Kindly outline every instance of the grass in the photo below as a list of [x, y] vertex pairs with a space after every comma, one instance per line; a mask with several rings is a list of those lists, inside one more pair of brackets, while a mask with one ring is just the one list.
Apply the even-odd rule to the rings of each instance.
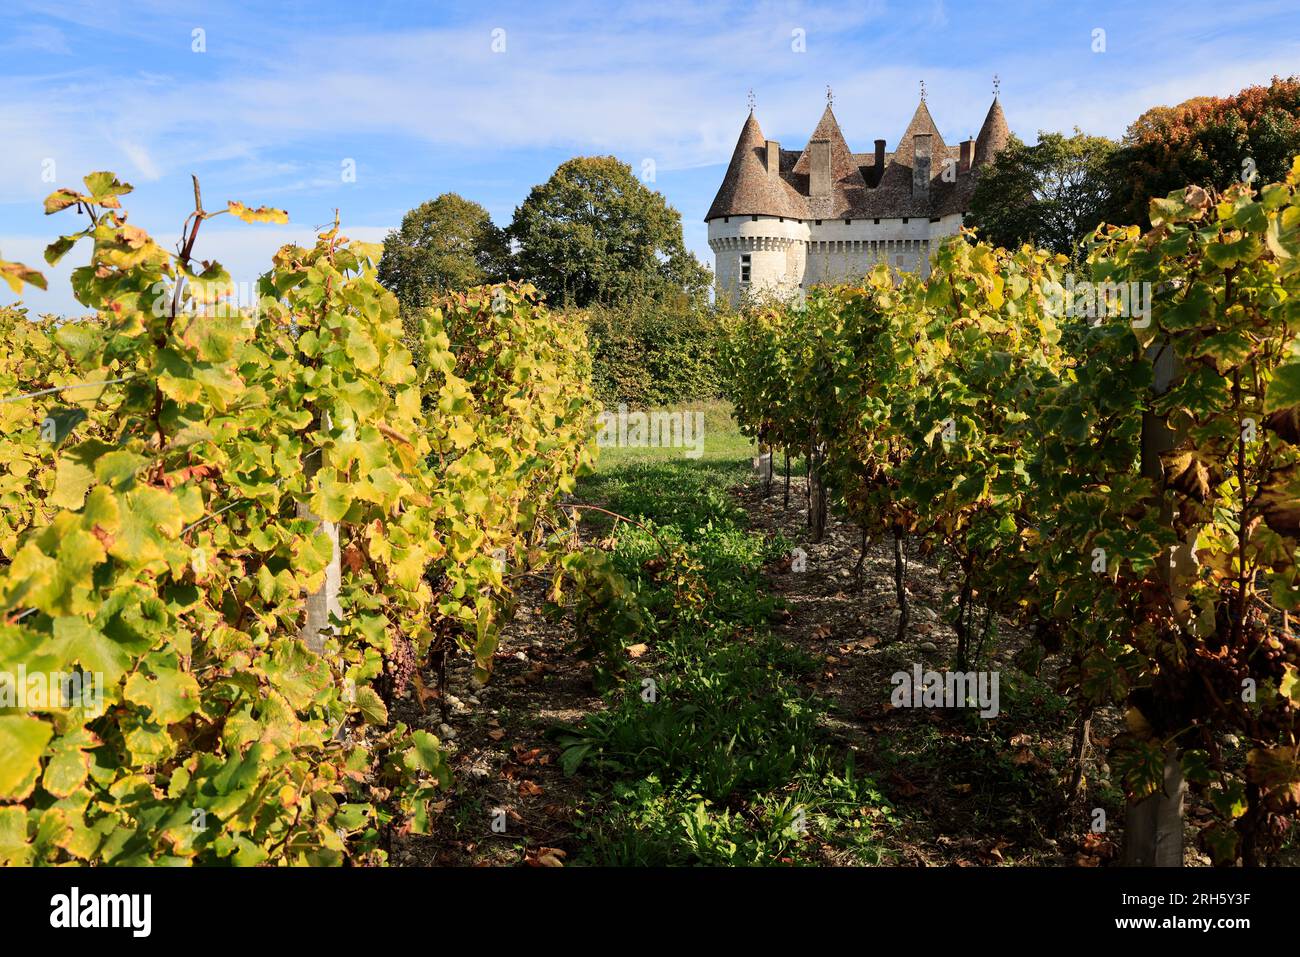
[[[679, 449], [603, 449], [598, 472], [584, 480], [578, 494], [646, 525], [606, 524], [613, 563], [631, 581], [650, 626], [650, 653], [635, 663], [634, 674], [608, 695], [607, 708], [575, 726], [556, 729], [566, 766], [584, 776], [591, 790], [581, 821], [584, 863], [630, 865], [823, 863], [829, 853], [862, 864], [881, 860], [880, 832], [893, 814], [873, 784], [856, 773], [851, 756], [832, 747], [818, 723], [825, 705], [802, 684], [815, 663], [774, 636], [767, 623], [777, 604], [763, 586], [762, 565], [788, 551], [789, 543], [753, 532], [728, 490], [752, 474], [753, 443], [740, 434], [724, 404], [695, 406], [705, 414], [704, 452], [692, 460]], [[663, 567], [661, 543], [673, 551], [671, 567]]]
[[643, 448], [607, 445], [599, 450], [598, 473], [609, 475], [635, 465], [661, 466], [678, 460], [688, 463], [730, 464], [743, 463], [747, 469], [756, 447], [752, 439], [742, 435], [731, 413], [731, 404], [721, 401], [701, 401], [676, 405], [667, 410], [673, 412], [704, 413], [703, 454], [697, 458], [686, 457], [687, 448]]

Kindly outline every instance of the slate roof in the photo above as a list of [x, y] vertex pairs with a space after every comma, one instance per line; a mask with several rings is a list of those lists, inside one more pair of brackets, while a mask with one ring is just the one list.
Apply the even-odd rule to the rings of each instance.
[[[960, 145], [947, 146], [922, 99], [895, 150], [885, 154], [883, 174], [875, 188], [868, 185], [875, 177], [875, 152], [852, 153], [830, 106], [826, 108], [805, 150], [780, 150], [779, 175], [775, 183], [766, 170], [766, 142], [752, 111], [747, 119], [722, 184], [704, 220], [733, 215], [764, 215], [803, 219], [939, 217], [967, 211], [978, 169], [1005, 146], [1010, 133], [1000, 102], [995, 98], [974, 145], [974, 168], [960, 170]], [[830, 142], [831, 186], [830, 197], [810, 197], [811, 142], [823, 139]], [[928, 200], [913, 195], [914, 135], [927, 132], [931, 138], [931, 176]], [[946, 157], [958, 162], [956, 181], [946, 182], [942, 177]]]
[[866, 202], [867, 185], [850, 151], [829, 103], [807, 146], [793, 167], [792, 174], [810, 178], [812, 141], [828, 140], [830, 148], [831, 183], [830, 195], [826, 197], [811, 197], [808, 179], [801, 182], [800, 193], [806, 197], [807, 206], [813, 218], [840, 218], [848, 216]]
[[706, 217], [706, 221], [723, 216], [740, 215], [783, 216], [800, 220], [810, 218], [807, 204], [787, 179], [781, 176], [771, 177], [766, 169], [766, 141], [752, 110], [743, 127], [722, 184]]

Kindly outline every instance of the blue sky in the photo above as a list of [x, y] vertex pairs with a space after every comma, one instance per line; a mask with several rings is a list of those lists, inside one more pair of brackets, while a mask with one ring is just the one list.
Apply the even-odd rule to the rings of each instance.
[[[448, 190], [475, 199], [503, 226], [532, 187], [573, 154], [615, 154], [641, 173], [653, 160], [654, 184], [682, 214], [688, 245], [708, 264], [704, 214], [730, 157], [752, 87], [764, 133], [791, 148], [802, 145], [821, 114], [828, 83], [849, 145], [865, 152], [879, 136], [893, 149], [926, 82], [930, 110], [950, 143], [976, 133], [991, 99], [991, 77], [1000, 74], [1002, 99], [1012, 130], [1032, 141], [1039, 130], [1071, 130], [1118, 136], [1143, 109], [1201, 94], [1224, 94], [1300, 70], [1300, 6], [1292, 0], [1107, 3], [931, 0], [823, 3], [641, 2], [413, 3], [402, 0], [280, 0], [275, 3], [6, 0], [0, 42], [0, 256], [39, 267], [44, 244], [71, 225], [71, 214], [43, 217], [39, 201], [56, 186], [76, 185], [87, 171], [110, 168], [137, 187], [127, 203], [133, 222], [172, 242], [191, 199], [189, 173], [198, 173], [210, 209], [232, 199], [287, 208], [291, 225], [253, 227], [219, 218], [204, 229], [198, 251], [225, 264], [237, 281], [252, 281], [282, 242], [305, 240], [338, 209], [347, 234], [377, 241], [414, 205]], [[76, 312], [65, 276], [83, 258], [74, 250], [61, 269], [46, 269], [52, 292], [24, 297], [34, 311]], [[1093, 52], [1097, 29], [1105, 31], [1105, 52]], [[348, 160], [355, 162], [355, 182], [341, 175]], [[195, 30], [201, 30], [206, 51], [195, 53]], [[56, 182], [42, 180], [52, 161]]]

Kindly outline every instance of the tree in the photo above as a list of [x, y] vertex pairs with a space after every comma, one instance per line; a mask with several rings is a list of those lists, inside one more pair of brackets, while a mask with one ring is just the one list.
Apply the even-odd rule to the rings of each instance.
[[1108, 207], [1107, 161], [1118, 145], [1111, 140], [1082, 133], [1076, 128], [1074, 135], [1040, 132], [1038, 144], [1029, 147], [1013, 135], [1008, 145], [979, 176], [966, 223], [980, 229], [981, 238], [997, 246], [1014, 249], [1026, 242], [1067, 255], [1074, 255], [1081, 243], [1101, 222]]
[[521, 275], [546, 293], [553, 302], [582, 307], [594, 302], [617, 303], [636, 295], [704, 297], [711, 282], [711, 273], [684, 247], [680, 214], [666, 203], [662, 195], [645, 187], [634, 175], [630, 166], [613, 157], [578, 157], [563, 163], [546, 183], [534, 187], [523, 204], [517, 208], [508, 234], [518, 243], [517, 260]]
[[1158, 106], [1144, 113], [1128, 128], [1121, 148], [1112, 155], [1108, 177], [1112, 184], [1112, 200], [1106, 217], [1113, 222], [1147, 225], [1149, 201], [1191, 184], [1220, 190], [1254, 175], [1260, 183], [1281, 180], [1290, 169], [1291, 157], [1300, 151], [1300, 77], [1274, 78], [1268, 86], [1251, 86], [1230, 97], [1195, 97], [1173, 107]]
[[442, 293], [509, 278], [510, 249], [504, 231], [495, 225], [484, 207], [455, 193], [445, 193], [409, 211], [404, 217], [400, 227], [385, 238], [383, 255], [379, 268], [379, 280], [393, 292], [404, 306], [423, 306]]

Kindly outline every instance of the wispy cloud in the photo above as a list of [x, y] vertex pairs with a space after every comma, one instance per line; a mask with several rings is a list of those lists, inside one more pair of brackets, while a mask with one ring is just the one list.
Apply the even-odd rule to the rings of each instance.
[[[405, 210], [449, 188], [479, 199], [501, 220], [565, 157], [580, 153], [612, 153], [634, 164], [654, 159], [660, 188], [683, 214], [688, 237], [700, 256], [709, 257], [700, 220], [735, 141], [752, 87], [764, 132], [790, 146], [802, 144], [820, 114], [828, 83], [850, 145], [863, 150], [878, 136], [894, 144], [916, 105], [919, 81], [925, 79], [930, 107], [946, 139], [975, 134], [991, 99], [991, 74], [1002, 76], [1002, 99], [1013, 129], [1029, 140], [1041, 129], [1072, 129], [1116, 136], [1145, 108], [1205, 93], [1226, 94], [1300, 64], [1300, 15], [1292, 0], [1184, 0], [1135, 6], [1115, 0], [1070, 4], [1001, 0], [993, 16], [984, 4], [869, 2], [604, 2], [419, 5], [393, 0], [285, 0], [275, 5], [177, 0], [62, 0], [57, 4], [13, 0], [0, 63], [0, 246], [11, 259], [11, 237], [33, 237], [54, 225], [40, 217], [39, 199], [53, 187], [41, 177], [53, 159], [60, 185], [74, 184], [87, 170], [113, 168], [137, 182], [132, 219], [172, 229], [192, 171], [201, 174], [207, 195], [291, 204], [295, 218], [323, 219], [339, 206], [346, 222], [396, 223]], [[357, 182], [342, 182], [339, 164], [348, 157], [357, 161]], [[1091, 52], [1091, 31], [1107, 30], [1107, 52]], [[192, 53], [191, 31], [205, 30], [206, 52]], [[504, 29], [505, 52], [493, 52], [493, 29]]]
[[0, 43], [0, 53], [14, 53], [20, 51], [28, 51], [40, 54], [52, 54], [58, 56], [67, 56], [72, 54], [63, 31], [54, 25], [39, 23], [19, 23], [14, 27], [14, 31], [7, 39]]

